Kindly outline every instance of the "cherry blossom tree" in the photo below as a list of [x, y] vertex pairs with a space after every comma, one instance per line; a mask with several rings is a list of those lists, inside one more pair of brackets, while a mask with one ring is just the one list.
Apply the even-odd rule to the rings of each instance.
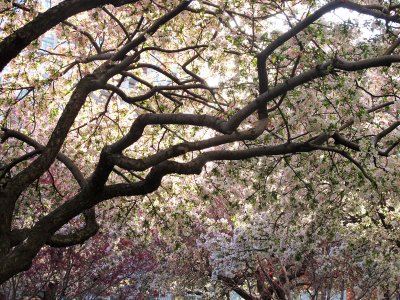
[[19, 299], [25, 296], [34, 296], [43, 293], [46, 299], [56, 299], [65, 298], [69, 299], [96, 298], [109, 295], [118, 295], [123, 298], [129, 297], [136, 299], [143, 297], [149, 289], [145, 282], [150, 282], [148, 276], [155, 267], [155, 263], [150, 253], [135, 245], [131, 240], [124, 238], [116, 239], [110, 236], [98, 233], [93, 237], [86, 244], [67, 248], [44, 247], [35, 258], [31, 268], [26, 272], [14, 277], [3, 286], [4, 294], [7, 299]]
[[[121, 222], [130, 228], [132, 237], [151, 241], [157, 266], [183, 267], [199, 285], [208, 280], [219, 280], [226, 288], [235, 290], [251, 299], [290, 299], [292, 291], [304, 286], [312, 292], [341, 284], [337, 279], [347, 268], [359, 273], [369, 269], [374, 274], [363, 279], [346, 278], [344, 283], [359, 285], [361, 295], [387, 278], [398, 280], [398, 266], [388, 263], [399, 254], [399, 143], [398, 52], [399, 1], [281, 1], [247, 1], [65, 0], [46, 10], [35, 0], [1, 2], [0, 67], [2, 71], [1, 102], [0, 271], [0, 283], [27, 269], [49, 249], [73, 246], [95, 239], [100, 226], [109, 227]], [[194, 261], [179, 264], [178, 253]]]

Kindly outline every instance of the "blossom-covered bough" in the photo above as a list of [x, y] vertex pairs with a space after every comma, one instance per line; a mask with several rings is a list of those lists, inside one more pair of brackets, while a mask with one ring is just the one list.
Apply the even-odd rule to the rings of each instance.
[[[362, 223], [366, 217], [386, 235], [396, 253], [400, 242], [398, 231], [398, 152], [399, 102], [397, 94], [398, 66], [400, 55], [396, 54], [398, 45], [399, 5], [395, 0], [366, 4], [362, 1], [284, 1], [275, 4], [268, 1], [117, 1], [85, 1], [65, 0], [44, 12], [39, 12], [37, 1], [27, 1], [23, 4], [10, 1], [2, 6], [3, 39], [0, 43], [0, 65], [3, 71], [1, 104], [2, 108], [2, 165], [0, 199], [0, 283], [29, 268], [33, 259], [44, 246], [65, 247], [82, 243], [97, 233], [99, 228], [94, 207], [107, 200], [118, 202], [120, 197], [143, 196], [157, 191], [168, 176], [201, 174], [206, 165], [214, 165], [220, 161], [239, 161], [259, 157], [277, 157], [280, 174], [291, 171], [296, 177], [277, 186], [283, 197], [303, 184], [308, 188], [314, 184], [303, 172], [313, 172], [315, 160], [321, 159], [321, 167], [331, 173], [321, 185], [332, 186], [327, 199], [337, 195], [344, 199], [368, 198], [364, 215], [349, 211], [337, 217], [343, 225]], [[259, 295], [254, 297], [243, 289], [244, 279], [238, 275], [220, 274], [218, 278], [247, 299], [270, 299], [274, 293], [281, 300], [288, 296], [285, 285], [292, 275], [276, 276], [266, 271], [279, 257], [267, 262], [257, 257], [258, 269], [254, 271]], [[324, 17], [344, 8], [353, 12], [351, 21], [337, 22]], [[55, 34], [59, 43], [51, 49], [40, 49], [41, 34]], [[42, 188], [48, 203], [38, 209], [34, 205]], [[303, 264], [318, 265], [312, 251], [307, 252]], [[289, 160], [297, 155], [305, 161], [292, 168]], [[301, 265], [292, 278], [303, 277], [308, 269]], [[71, 220], [81, 224], [69, 230], [62, 230]], [[273, 26], [284, 18], [286, 23], [284, 30]], [[56, 171], [60, 179], [42, 180]], [[354, 176], [344, 183], [340, 172]], [[250, 223], [262, 233], [264, 226]], [[358, 29], [363, 22], [372, 29]], [[235, 225], [245, 226], [246, 218]], [[84, 224], [75, 218], [82, 214]], [[290, 267], [280, 261], [283, 269]]]

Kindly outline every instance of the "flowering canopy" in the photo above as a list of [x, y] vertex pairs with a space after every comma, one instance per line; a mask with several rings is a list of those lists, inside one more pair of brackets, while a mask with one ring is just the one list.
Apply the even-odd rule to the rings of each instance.
[[[155, 237], [162, 234], [172, 262], [179, 251], [199, 258], [199, 269], [205, 275], [219, 280], [248, 299], [256, 299], [241, 287], [250, 275], [260, 297], [284, 297], [296, 286], [317, 286], [321, 278], [338, 278], [344, 268], [361, 269], [360, 260], [369, 267], [379, 265], [377, 272], [398, 253], [399, 240], [399, 112], [398, 83], [400, 3], [396, 1], [257, 1], [67, 0], [47, 9], [36, 0], [2, 2], [0, 9], [1, 122], [0, 251], [0, 283], [29, 268], [34, 258], [44, 246], [65, 247], [82, 243], [99, 232], [99, 224], [119, 222], [128, 205], [129, 226], [150, 229]], [[181, 239], [186, 248], [178, 251], [167, 238]], [[355, 248], [363, 248], [372, 255], [360, 259]], [[398, 275], [398, 266], [393, 265], [384, 278]], [[103, 210], [113, 213], [113, 217], [102, 217]], [[197, 242], [189, 238], [192, 232], [198, 234]], [[334, 265], [329, 272], [323, 267], [329, 264]], [[356, 283], [361, 286], [371, 278]]]

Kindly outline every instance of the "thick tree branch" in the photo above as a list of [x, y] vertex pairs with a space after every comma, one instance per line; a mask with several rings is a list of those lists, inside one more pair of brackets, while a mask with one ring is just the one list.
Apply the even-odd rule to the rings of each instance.
[[26, 47], [40, 36], [61, 22], [72, 16], [84, 11], [86, 11], [102, 5], [111, 4], [115, 6], [121, 6], [130, 3], [134, 3], [139, 0], [65, 0], [59, 4], [40, 14], [33, 20], [25, 25], [3, 40], [0, 44], [0, 71]]
[[[268, 57], [279, 47], [291, 38], [293, 37], [327, 13], [340, 7], [346, 8], [350, 10], [356, 11], [362, 14], [370, 15], [378, 18], [393, 22], [400, 23], [400, 17], [395, 16], [371, 9], [347, 0], [337, 0], [330, 2], [319, 9], [300, 22], [288, 31], [276, 39], [271, 43], [261, 52], [257, 56], [257, 68], [259, 80], [259, 89], [260, 95], [268, 90], [268, 78], [266, 64]], [[392, 53], [390, 52], [385, 54]]]
[[260, 120], [255, 127], [245, 131], [222, 135], [196, 142], [186, 142], [172, 146], [164, 150], [159, 151], [155, 154], [149, 156], [142, 159], [132, 159], [120, 154], [113, 154], [109, 156], [112, 163], [126, 170], [143, 171], [167, 160], [184, 154], [190, 152], [203, 150], [229, 143], [240, 141], [253, 140], [260, 136], [264, 131], [267, 125], [266, 120]]
[[279, 84], [260, 95], [253, 101], [248, 104], [241, 109], [229, 119], [226, 126], [227, 130], [235, 130], [240, 124], [244, 120], [258, 109], [264, 106], [269, 101], [303, 84], [318, 78], [324, 77], [337, 71], [337, 70], [350, 71], [354, 71], [383, 66], [388, 66], [391, 64], [400, 62], [400, 55], [388, 55], [386, 56], [382, 56], [356, 61], [348, 61], [338, 57], [332, 60], [326, 62], [300, 74], [294, 77], [289, 79], [284, 83]]
[[[35, 152], [34, 155], [39, 154], [45, 147], [33, 139], [22, 133], [11, 129], [3, 128], [3, 135], [1, 141], [3, 143], [9, 138], [14, 138], [19, 140], [27, 144], [36, 150], [29, 153]], [[56, 157], [56, 158], [64, 164], [68, 169], [74, 177], [75, 179], [81, 187], [85, 184], [85, 179], [79, 168], [75, 165], [73, 161], [65, 155], [59, 152]]]
[[183, 114], [145, 114], [137, 117], [137, 118], [132, 125], [129, 132], [121, 139], [110, 146], [109, 147], [109, 151], [112, 153], [121, 153], [125, 149], [134, 143], [142, 136], [144, 129], [147, 125], [162, 125], [173, 124], [197, 126], [201, 126], [210, 128], [215, 130], [219, 132], [226, 133], [224, 126], [225, 121], [219, 118], [207, 115]]
[[[81, 244], [87, 240], [98, 232], [99, 226], [96, 221], [95, 208], [90, 208], [83, 212], [85, 223], [84, 227], [77, 229], [70, 233], [66, 234], [56, 234], [52, 236], [47, 240], [46, 244], [52, 247], [66, 247]], [[27, 228], [22, 229], [15, 229], [11, 231], [11, 246], [14, 247], [18, 245], [24, 241], [28, 236], [31, 232], [31, 230]]]
[[117, 184], [105, 187], [104, 192], [104, 197], [107, 198], [121, 196], [126, 195], [124, 196], [142, 195], [142, 193], [150, 193], [159, 187], [161, 180], [165, 175], [174, 173], [183, 175], [196, 174], [200, 174], [203, 167], [207, 162], [229, 160], [240, 160], [253, 158], [263, 156], [271, 156], [282, 155], [292, 153], [309, 152], [315, 149], [307, 143], [287, 143], [274, 146], [263, 146], [240, 150], [218, 150], [205, 152], [200, 154], [190, 162], [182, 163], [171, 161], [165, 161], [153, 167], [147, 176], [144, 181], [131, 184]]
[[377, 145], [377, 144], [380, 140], [386, 136], [398, 127], [400, 126], [400, 121], [397, 121], [395, 122], [387, 128], [383, 130], [376, 135], [374, 139], [374, 144]]
[[84, 211], [85, 226], [79, 229], [75, 229], [74, 232], [67, 234], [56, 234], [52, 236], [46, 243], [48, 245], [52, 247], [64, 247], [76, 245], [81, 244], [91, 237], [97, 233], [99, 229], [99, 225], [96, 221], [95, 209], [91, 208]]
[[[59, 234], [51, 237], [47, 244], [56, 247], [64, 247], [79, 244], [91, 237], [98, 231], [98, 225], [95, 216], [95, 209], [91, 208], [83, 212], [85, 219], [85, 226], [68, 235]], [[2, 142], [11, 137], [15, 138], [22, 141], [35, 148], [35, 150], [30, 152], [23, 156], [25, 160], [43, 151], [44, 146], [40, 144], [31, 138], [17, 131], [7, 129], [3, 129], [4, 133], [2, 140]], [[63, 163], [70, 171], [82, 189], [87, 181], [79, 169], [66, 155], [59, 153], [56, 158]], [[29, 233], [29, 229], [20, 229], [11, 231], [11, 245], [15, 246], [26, 238]], [[21, 156], [18, 161], [22, 159]]]

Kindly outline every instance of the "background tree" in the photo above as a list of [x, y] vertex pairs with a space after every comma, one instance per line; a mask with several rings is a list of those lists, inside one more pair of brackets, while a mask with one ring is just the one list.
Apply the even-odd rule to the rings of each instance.
[[[0, 199], [0, 283], [29, 268], [34, 258], [44, 246], [63, 247], [79, 244], [96, 234], [100, 223], [111, 224], [127, 217], [133, 233], [151, 232], [151, 237], [164, 237], [159, 242], [160, 249], [168, 249], [173, 259], [177, 238], [181, 245], [196, 245], [189, 235], [217, 231], [209, 240], [223, 233], [233, 237], [249, 226], [261, 236], [275, 223], [280, 229], [272, 233], [293, 247], [306, 246], [299, 261], [318, 266], [323, 265], [313, 247], [328, 250], [344, 243], [349, 246], [344, 253], [357, 256], [356, 246], [365, 246], [372, 261], [383, 267], [398, 251], [399, 240], [398, 129], [399, 125], [398, 74], [398, 2], [381, 0], [373, 3], [345, 1], [285, 1], [279, 4], [262, 1], [108, 1], [83, 1], [67, 0], [43, 12], [35, 0], [22, 2], [3, 2], [0, 51], [2, 74], [2, 165]], [[265, 270], [279, 260], [279, 272], [289, 266], [296, 253], [289, 253], [284, 263], [278, 253], [289, 250], [266, 244], [267, 255], [249, 261], [254, 283], [266, 282]], [[199, 270], [208, 278], [213, 274], [226, 283], [239, 274], [237, 268], [228, 269], [210, 254], [219, 252], [206, 243], [205, 252], [199, 253]], [[200, 179], [198, 188], [185, 179], [187, 175], [200, 174], [216, 171], [224, 184], [205, 191], [206, 178]], [[233, 178], [243, 178], [242, 189], [247, 195], [231, 193]], [[350, 20], [333, 21], [333, 15], [353, 11]], [[318, 280], [332, 275], [308, 275], [315, 292]], [[281, 281], [278, 276], [286, 297], [290, 297], [290, 280]], [[49, 35], [57, 36], [57, 42], [50, 47], [42, 42]], [[263, 286], [256, 286], [261, 298], [268, 299]], [[244, 161], [243, 165], [225, 164], [221, 161]], [[251, 233], [242, 243], [259, 239]], [[262, 226], [266, 214], [276, 216]], [[288, 231], [293, 231], [293, 239], [285, 238]], [[214, 189], [221, 197], [210, 197]], [[199, 193], [201, 197], [196, 200], [188, 198]], [[157, 256], [168, 264], [168, 257]], [[275, 287], [272, 294], [281, 295]]]
[[150, 288], [145, 282], [150, 282], [149, 277], [155, 267], [155, 263], [150, 253], [137, 246], [130, 240], [123, 238], [119, 239], [99, 233], [82, 246], [74, 246], [67, 248], [58, 248], [46, 247], [40, 251], [33, 262], [32, 266], [28, 271], [14, 277], [2, 286], [6, 299], [21, 299], [25, 296], [35, 296], [41, 293], [50, 293], [49, 289], [52, 285], [52, 296], [48, 295], [48, 299], [58, 299], [62, 298], [71, 299], [96, 298], [109, 295], [117, 295], [121, 297], [139, 299], [145, 295]]

